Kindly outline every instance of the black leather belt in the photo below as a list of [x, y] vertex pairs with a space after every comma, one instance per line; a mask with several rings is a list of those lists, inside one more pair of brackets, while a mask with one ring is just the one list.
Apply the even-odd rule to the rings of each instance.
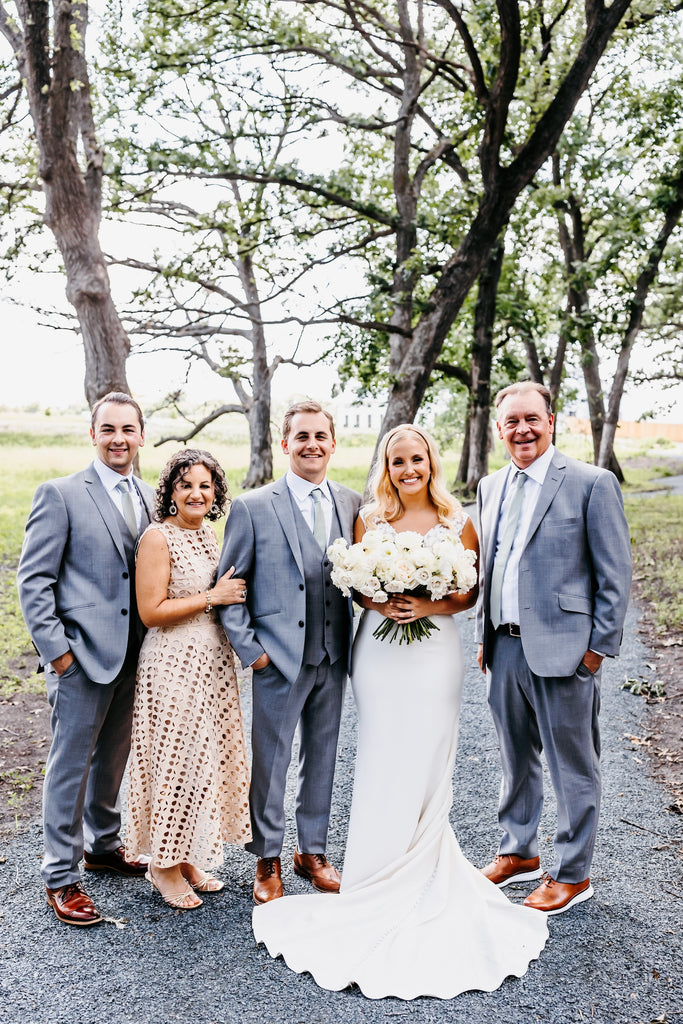
[[510, 636], [520, 638], [521, 634], [520, 625], [513, 623], [504, 623], [499, 626], [497, 631], [502, 632]]

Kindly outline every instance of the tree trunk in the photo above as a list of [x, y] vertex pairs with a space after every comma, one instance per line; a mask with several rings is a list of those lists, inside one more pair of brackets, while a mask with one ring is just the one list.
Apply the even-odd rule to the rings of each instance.
[[[250, 431], [250, 462], [247, 475], [243, 482], [244, 489], [254, 489], [272, 480], [273, 468], [271, 425], [271, 387], [273, 374], [278, 364], [276, 360], [269, 367], [263, 315], [253, 262], [250, 252], [249, 228], [242, 224], [243, 248], [239, 251], [235, 263], [246, 298], [245, 311], [251, 324], [249, 334], [252, 347], [252, 366], [251, 399], [247, 399], [241, 380], [238, 376], [233, 377], [233, 385], [245, 408]], [[234, 184], [233, 189], [238, 202], [240, 198], [238, 187]]]
[[248, 489], [257, 488], [273, 479], [272, 438], [270, 416], [270, 389], [266, 393], [254, 398], [248, 417], [250, 433], [250, 462], [247, 475], [242, 483], [243, 488]]
[[455, 485], [465, 485], [467, 481], [469, 460], [470, 415], [468, 410], [465, 420], [463, 439], [460, 458], [455, 480]]
[[472, 352], [471, 389], [471, 410], [468, 418], [469, 436], [469, 453], [467, 465], [466, 490], [471, 493], [475, 493], [479, 482], [488, 472], [490, 407], [491, 403], [491, 376], [493, 345], [493, 332], [495, 321], [497, 295], [504, 255], [504, 241], [502, 237], [494, 246], [479, 279], [479, 289], [475, 313], [474, 336]]
[[399, 0], [398, 11], [405, 63], [403, 73], [400, 108], [394, 135], [393, 160], [393, 189], [396, 205], [396, 221], [395, 226], [396, 248], [395, 265], [391, 289], [392, 306], [391, 325], [399, 330], [389, 332], [390, 369], [392, 373], [399, 370], [408, 345], [413, 313], [413, 296], [418, 273], [410, 267], [417, 240], [416, 217], [419, 183], [413, 179], [411, 171], [411, 136], [416, 106], [421, 92], [421, 62], [418, 58], [419, 44], [410, 20], [409, 4], [404, 0]]
[[[586, 262], [585, 237], [582, 209], [575, 196], [571, 193], [557, 215], [559, 241], [563, 252], [567, 285], [566, 320], [561, 333], [563, 353], [572, 332], [581, 349], [581, 367], [584, 378], [593, 445], [593, 462], [597, 463], [604, 422], [605, 411], [598, 353], [594, 335], [589, 290], [583, 268]], [[558, 187], [562, 184], [559, 157], [556, 152], [553, 156], [553, 183]], [[568, 213], [569, 225], [564, 214]]]
[[[125, 369], [130, 346], [111, 297], [109, 277], [98, 236], [101, 215], [102, 151], [96, 142], [85, 51], [88, 6], [85, 0], [78, 4], [54, 1], [51, 32], [49, 4], [44, 0], [16, 0], [23, 33], [7, 22], [7, 11], [0, 5], [0, 28], [12, 44], [21, 77], [25, 81], [39, 154], [39, 172], [45, 195], [44, 223], [52, 230], [64, 263], [67, 281], [66, 296], [77, 312], [85, 349], [85, 393], [90, 405], [110, 390], [129, 392]], [[79, 165], [79, 144], [83, 150], [85, 170]]]
[[[673, 183], [671, 198], [667, 204], [664, 222], [650, 250], [646, 264], [638, 277], [631, 306], [629, 321], [624, 335], [612, 384], [597, 461], [598, 466], [610, 468], [615, 460], [614, 445], [618, 424], [620, 405], [627, 376], [632, 347], [641, 329], [646, 299], [651, 286], [657, 275], [660, 261], [667, 243], [683, 212], [683, 167]], [[623, 482], [623, 474], [617, 478]]]

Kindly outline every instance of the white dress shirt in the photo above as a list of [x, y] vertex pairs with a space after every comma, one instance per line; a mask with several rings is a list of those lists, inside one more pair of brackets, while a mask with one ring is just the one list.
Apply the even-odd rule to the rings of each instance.
[[94, 458], [94, 467], [103, 485], [114, 505], [124, 518], [121, 493], [117, 488], [122, 479], [127, 479], [131, 495], [139, 533], [142, 516], [142, 508], [140, 494], [134, 482], [132, 472], [125, 476], [110, 468], [97, 457]]
[[[555, 450], [552, 443], [547, 450], [523, 471], [528, 478], [522, 490], [522, 504], [517, 529], [504, 574], [501, 593], [501, 623], [519, 623], [518, 581], [519, 563], [524, 549], [531, 520], [543, 484]], [[507, 515], [514, 491], [514, 486], [519, 469], [512, 461], [509, 467], [499, 518], [496, 551], [504, 532]]]
[[333, 502], [326, 477], [320, 484], [311, 483], [288, 469], [285, 478], [287, 485], [308, 526], [313, 533], [314, 521], [314, 504], [311, 494], [314, 489], [319, 488], [322, 494], [322, 506], [326, 529], [326, 536], [328, 541], [331, 529], [333, 510]]

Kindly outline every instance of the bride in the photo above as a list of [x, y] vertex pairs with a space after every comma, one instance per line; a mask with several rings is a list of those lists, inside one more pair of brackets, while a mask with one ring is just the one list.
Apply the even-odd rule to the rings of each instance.
[[[338, 991], [355, 982], [369, 998], [434, 996], [448, 999], [470, 989], [493, 991], [510, 975], [522, 976], [546, 943], [547, 927], [544, 914], [512, 903], [464, 857], [449, 822], [463, 673], [462, 647], [454, 614], [475, 605], [476, 587], [465, 595], [451, 594], [437, 601], [407, 593], [394, 596], [382, 605], [360, 597], [365, 608], [353, 648], [352, 685], [358, 712], [358, 746], [348, 838], [340, 895], [289, 896], [254, 908], [253, 931], [272, 956], [282, 955], [291, 970], [311, 973], [320, 987]], [[431, 545], [449, 535], [459, 536], [464, 546], [478, 553], [478, 538], [469, 517], [444, 488], [439, 457], [433, 439], [421, 428], [408, 424], [394, 428], [382, 439], [372, 483], [375, 500], [361, 510], [354, 534], [357, 542], [369, 528], [386, 533], [416, 531]], [[428, 638], [405, 645], [372, 636], [383, 616], [403, 625], [428, 615], [439, 626]]]

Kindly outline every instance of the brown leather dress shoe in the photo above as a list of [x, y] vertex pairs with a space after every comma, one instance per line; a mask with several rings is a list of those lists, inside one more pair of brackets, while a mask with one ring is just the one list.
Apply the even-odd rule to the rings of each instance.
[[96, 854], [84, 852], [84, 866], [87, 871], [110, 871], [122, 874], [127, 876], [140, 877], [144, 876], [149, 866], [147, 862], [126, 860], [124, 845], [117, 849], [103, 854]]
[[511, 882], [517, 882], [537, 879], [541, 877], [540, 861], [538, 857], [527, 859], [522, 858], [516, 855], [497, 855], [493, 861], [481, 869], [481, 873], [501, 889]]
[[67, 924], [79, 926], [90, 926], [101, 922], [102, 918], [91, 899], [84, 890], [81, 882], [66, 885], [57, 889], [46, 888], [46, 896], [48, 904], [52, 907], [58, 919]]
[[338, 870], [321, 854], [304, 854], [296, 850], [293, 858], [294, 870], [296, 874], [310, 881], [316, 890], [325, 893], [338, 893], [340, 888], [341, 876]]
[[254, 902], [259, 905], [281, 897], [284, 893], [281, 877], [281, 857], [259, 858], [257, 862], [256, 874], [253, 889]]
[[593, 897], [594, 891], [588, 878], [578, 883], [561, 883], [554, 880], [548, 873], [544, 873], [541, 885], [530, 894], [524, 901], [524, 906], [542, 911], [550, 916], [559, 914], [564, 912], [574, 905], [585, 901]]

